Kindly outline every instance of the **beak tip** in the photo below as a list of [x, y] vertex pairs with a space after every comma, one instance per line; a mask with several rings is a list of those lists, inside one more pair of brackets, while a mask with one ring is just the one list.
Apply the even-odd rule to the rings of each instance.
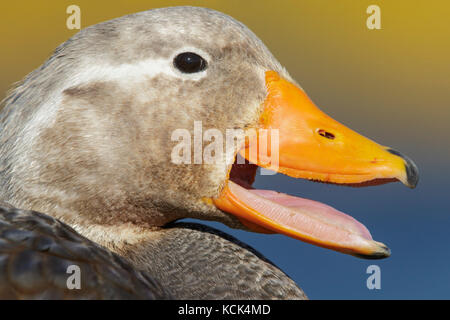
[[387, 258], [391, 255], [391, 251], [387, 246], [382, 243], [379, 243], [379, 251], [378, 251], [375, 253], [376, 259], [380, 259]]
[[419, 172], [418, 168], [414, 162], [408, 157], [397, 151], [393, 149], [388, 148], [387, 150], [388, 152], [397, 156], [403, 159], [405, 164], [406, 176], [406, 181], [403, 183], [410, 188], [413, 189], [417, 186], [419, 179]]
[[412, 190], [413, 189], [417, 186], [419, 179], [419, 172], [417, 167], [414, 162], [413, 162], [408, 158], [406, 158], [405, 161], [406, 161], [405, 165], [407, 174], [407, 178], [408, 188], [409, 186]]
[[388, 258], [391, 254], [391, 250], [384, 244], [380, 242], [373, 241], [373, 242], [376, 246], [375, 250], [368, 254], [354, 254], [356, 257], [371, 260], [375, 260]]

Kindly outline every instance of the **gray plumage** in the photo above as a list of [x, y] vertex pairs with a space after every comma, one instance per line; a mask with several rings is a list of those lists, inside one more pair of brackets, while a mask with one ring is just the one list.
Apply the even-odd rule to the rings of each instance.
[[147, 253], [142, 255], [129, 254], [135, 258], [134, 265], [141, 265], [166, 286], [177, 299], [306, 299], [306, 295], [289, 277], [259, 252], [229, 235], [213, 228], [201, 224], [191, 223], [171, 223], [160, 231], [164, 235], [145, 248], [138, 248], [131, 246], [125, 250], [145, 251]]

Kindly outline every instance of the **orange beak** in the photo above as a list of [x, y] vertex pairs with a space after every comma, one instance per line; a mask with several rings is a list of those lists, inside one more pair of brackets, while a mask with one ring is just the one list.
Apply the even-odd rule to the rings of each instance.
[[[257, 130], [251, 131], [240, 154], [254, 164], [294, 177], [339, 184], [363, 185], [378, 184], [397, 180], [412, 188], [416, 186], [418, 179], [418, 170], [412, 161], [398, 152], [373, 142], [336, 121], [321, 111], [299, 87], [282, 78], [275, 71], [266, 71], [266, 83], [268, 94], [264, 102], [263, 110]], [[389, 250], [384, 244], [374, 241], [366, 228], [353, 218], [326, 205], [313, 201], [265, 190], [246, 189], [229, 179], [219, 197], [212, 200], [219, 209], [235, 215], [252, 231], [280, 233], [317, 245], [353, 255], [370, 258], [381, 258], [389, 256]]]

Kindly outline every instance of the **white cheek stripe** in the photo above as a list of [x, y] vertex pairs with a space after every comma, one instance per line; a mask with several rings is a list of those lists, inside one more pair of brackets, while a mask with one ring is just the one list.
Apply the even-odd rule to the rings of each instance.
[[179, 79], [186, 80], [197, 81], [203, 78], [207, 75], [207, 70], [190, 74], [184, 74], [175, 69], [172, 63], [172, 60], [166, 59], [148, 59], [132, 64], [123, 64], [114, 66], [107, 64], [101, 64], [85, 66], [81, 72], [74, 69], [74, 76], [70, 78], [68, 85], [71, 86], [76, 86], [84, 83], [88, 83], [94, 81], [105, 81], [124, 80], [128, 82], [140, 82], [144, 80], [153, 78], [159, 75], [164, 75]]

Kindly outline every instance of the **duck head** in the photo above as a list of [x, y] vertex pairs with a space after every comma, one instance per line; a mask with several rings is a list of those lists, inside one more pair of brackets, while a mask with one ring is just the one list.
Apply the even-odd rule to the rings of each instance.
[[[7, 100], [2, 116], [2, 193], [7, 201], [18, 207], [46, 212], [73, 226], [84, 235], [93, 226], [135, 225], [145, 228], [158, 228], [173, 220], [187, 217], [219, 221], [233, 227], [268, 233], [280, 233], [321, 246], [359, 256], [384, 257], [390, 254], [386, 246], [373, 240], [365, 227], [351, 217], [323, 204], [274, 192], [250, 189], [258, 166], [294, 177], [340, 184], [375, 184], [398, 180], [411, 187], [417, 184], [417, 169], [411, 160], [356, 133], [320, 111], [257, 37], [242, 24], [225, 15], [209, 9], [186, 7], [176, 7], [147, 11], [112, 20], [84, 29], [58, 48], [46, 63], [28, 76]], [[223, 145], [213, 161], [205, 161], [208, 145], [227, 135], [227, 129], [237, 133], [231, 146]], [[263, 132], [276, 132], [277, 143], [262, 147]], [[180, 147], [187, 137], [191, 143]], [[127, 234], [116, 234], [117, 238], [126, 238]], [[183, 161], [173, 159], [180, 156]]]

